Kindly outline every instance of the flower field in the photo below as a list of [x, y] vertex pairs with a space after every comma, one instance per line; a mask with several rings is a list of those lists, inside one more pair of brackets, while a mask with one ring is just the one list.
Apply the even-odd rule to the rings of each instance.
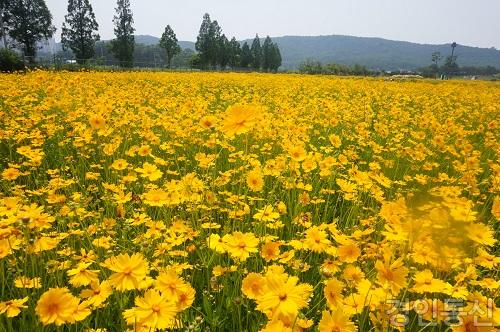
[[77, 73], [36, 71], [26, 74], [0, 74], [0, 331], [323, 331], [497, 331], [500, 324], [500, 173], [500, 83], [491, 82], [388, 81], [384, 79], [229, 73], [116, 73], [82, 72]]

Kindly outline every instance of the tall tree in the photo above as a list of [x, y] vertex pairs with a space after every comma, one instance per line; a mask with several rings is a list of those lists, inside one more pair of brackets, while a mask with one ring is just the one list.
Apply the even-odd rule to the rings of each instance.
[[178, 44], [178, 41], [176, 35], [170, 25], [167, 25], [161, 37], [159, 44], [166, 52], [167, 62], [168, 68], [171, 68], [171, 64], [173, 57], [177, 54], [181, 52], [181, 48]]
[[97, 34], [98, 26], [92, 7], [89, 0], [69, 0], [68, 5], [68, 12], [65, 18], [62, 28], [61, 42], [65, 49], [70, 48], [75, 55], [79, 64], [83, 63], [94, 56], [95, 52], [95, 44], [99, 39], [99, 35]]
[[258, 34], [257, 34], [252, 43], [251, 50], [252, 55], [253, 59], [252, 66], [254, 70], [259, 70], [261, 66], [262, 54], [262, 50], [259, 37]]
[[271, 65], [273, 60], [274, 53], [273, 46], [274, 46], [272, 41], [270, 37], [268, 36], [267, 36], [263, 44], [262, 49], [262, 68], [264, 71], [268, 71], [271, 69]]
[[199, 57], [200, 63], [204, 68], [210, 64], [211, 52], [211, 46], [212, 48], [210, 37], [210, 31], [212, 24], [209, 14], [205, 13], [203, 17], [203, 20], [201, 25], [199, 31], [195, 45], [195, 49], [199, 52]]
[[241, 49], [240, 44], [236, 39], [234, 36], [230, 41], [229, 44], [229, 64], [232, 68], [236, 68], [240, 65], [241, 57]]
[[219, 39], [218, 41], [217, 54], [217, 62], [221, 68], [221, 69], [225, 69], [228, 64], [230, 60], [231, 52], [230, 43], [225, 34], [222, 34]]
[[115, 9], [116, 13], [113, 19], [113, 22], [115, 26], [114, 31], [116, 38], [111, 43], [111, 50], [114, 55], [120, 62], [120, 66], [125, 67], [133, 67], [133, 56], [135, 43], [134, 36], [134, 30], [133, 24], [134, 22], [129, 0], [117, 0], [117, 6]]
[[3, 18], [5, 18], [4, 27], [8, 34], [15, 42], [21, 46], [25, 55], [28, 56], [30, 61], [34, 61], [37, 49], [37, 42], [51, 38], [56, 29], [52, 24], [52, 16], [46, 5], [45, 0], [11, 0], [9, 1], [2, 1], [4, 12]]
[[253, 62], [253, 56], [250, 48], [247, 42], [245, 41], [242, 46], [241, 49], [241, 55], [240, 66], [244, 68], [248, 68]]
[[227, 38], [223, 38], [222, 29], [216, 20], [211, 22], [209, 30], [209, 46], [210, 44], [209, 51], [210, 49], [209, 56], [209, 64], [215, 67], [218, 65], [222, 66], [221, 62], [223, 58], [225, 50], [225, 44], [224, 39], [227, 40]]
[[11, 3], [6, 1], [8, 0], [0, 0], [0, 35], [2, 39], [3, 48], [7, 48], [7, 38], [6, 40], [7, 32], [6, 25], [8, 17], [8, 8], [7, 6]]
[[271, 46], [270, 57], [269, 69], [275, 72], [276, 72], [281, 65], [282, 63], [282, 59], [280, 50], [277, 44], [272, 42]]

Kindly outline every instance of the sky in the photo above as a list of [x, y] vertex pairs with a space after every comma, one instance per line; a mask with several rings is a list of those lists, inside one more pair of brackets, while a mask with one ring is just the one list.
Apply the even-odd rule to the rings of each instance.
[[[213, 20], [217, 20], [228, 38], [234, 36], [239, 40], [253, 38], [257, 32], [261, 37], [270, 36], [298, 35], [305, 36], [334, 34], [382, 38], [432, 44], [442, 44], [454, 41], [462, 45], [500, 48], [500, 0], [494, 0], [253, 0], [130, 0], [135, 22], [136, 34], [151, 35], [160, 37], [167, 23], [173, 28], [179, 40], [195, 41], [204, 13], [208, 12]], [[114, 38], [112, 21], [116, 0], [90, 0], [99, 25], [99, 34], [103, 40]], [[67, 10], [67, 0], [45, 0], [53, 16], [53, 22], [57, 29], [56, 40], [60, 40], [61, 27]]]

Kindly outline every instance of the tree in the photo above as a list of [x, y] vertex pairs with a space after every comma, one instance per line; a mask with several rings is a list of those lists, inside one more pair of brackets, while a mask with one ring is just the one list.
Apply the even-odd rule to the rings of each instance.
[[431, 56], [431, 59], [433, 63], [430, 67], [430, 69], [434, 74], [436, 76], [438, 75], [439, 69], [439, 61], [443, 58], [440, 52], [433, 52]]
[[220, 66], [221, 69], [225, 69], [229, 62], [230, 58], [230, 52], [231, 52], [229, 40], [227, 38], [223, 33], [218, 40], [217, 53], [217, 62]]
[[281, 65], [282, 64], [282, 60], [281, 53], [277, 44], [272, 42], [270, 52], [269, 69], [275, 72], [276, 72]]
[[6, 28], [8, 34], [17, 44], [21, 45], [23, 51], [25, 55], [30, 57], [29, 60], [33, 62], [37, 49], [37, 42], [47, 39], [53, 36], [56, 29], [52, 24], [52, 16], [46, 5], [45, 0], [16, 0], [6, 1], [2, 0], [1, 2], [4, 13], [2, 17], [6, 19], [4, 23], [4, 29]]
[[99, 35], [97, 34], [98, 26], [96, 19], [91, 6], [88, 0], [69, 0], [68, 5], [68, 12], [65, 16], [65, 22], [63, 23], [62, 30], [61, 41], [64, 48], [70, 48], [76, 56], [77, 63], [81, 64], [95, 55], [95, 44], [99, 39]]
[[133, 67], [133, 58], [135, 42], [134, 37], [134, 27], [132, 26], [134, 22], [129, 0], [117, 0], [117, 7], [115, 8], [116, 14], [113, 19], [113, 23], [115, 24], [114, 32], [116, 37], [111, 43], [111, 51], [116, 58], [120, 61], [120, 66], [125, 67]]
[[434, 66], [438, 66], [438, 62], [442, 59], [442, 56], [440, 52], [438, 50], [437, 52], [433, 52], [431, 56], [431, 58], [432, 62], [436, 65]]
[[250, 48], [247, 42], [244, 42], [241, 48], [241, 55], [240, 66], [244, 68], [248, 68], [253, 62], [253, 56]]
[[262, 47], [262, 69], [267, 72], [271, 69], [271, 65], [273, 61], [273, 56], [275, 56], [274, 51], [274, 45], [270, 37], [268, 36], [267, 36]]
[[[230, 41], [229, 44], [229, 64], [232, 68], [236, 68], [240, 65], [241, 57], [241, 49], [240, 44], [236, 39], [234, 36]], [[247, 46], [248, 48], [248, 43]]]
[[213, 52], [210, 38], [210, 31], [212, 24], [209, 14], [205, 13], [203, 17], [203, 20], [201, 25], [199, 31], [195, 45], [195, 49], [199, 52], [199, 61], [201, 66], [205, 67], [209, 65], [211, 60], [212, 54]]
[[260, 44], [260, 40], [257, 34], [252, 43], [251, 50], [253, 60], [252, 65], [252, 66], [254, 70], [259, 70], [261, 66], [262, 54], [262, 49]]
[[167, 25], [162, 35], [159, 43], [161, 48], [165, 49], [166, 54], [167, 58], [167, 62], [168, 68], [171, 68], [171, 64], [173, 57], [177, 54], [181, 52], [181, 48], [179, 47], [178, 42], [176, 35], [170, 25]]

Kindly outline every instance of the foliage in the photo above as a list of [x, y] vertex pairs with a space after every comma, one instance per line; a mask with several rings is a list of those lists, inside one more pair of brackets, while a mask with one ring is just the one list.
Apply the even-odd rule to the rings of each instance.
[[61, 42], [64, 48], [71, 49], [75, 56], [78, 63], [82, 64], [88, 59], [92, 58], [95, 53], [95, 44], [99, 39], [99, 35], [97, 34], [98, 26], [92, 7], [89, 0], [69, 0], [68, 3], [67, 13], [62, 28]]
[[111, 41], [111, 50], [114, 55], [120, 62], [120, 66], [125, 67], [133, 67], [133, 56], [135, 43], [134, 38], [133, 16], [130, 7], [130, 0], [117, 0], [117, 7], [115, 8], [116, 14], [113, 19], [115, 26], [114, 30], [116, 38]]
[[181, 52], [181, 48], [178, 44], [177, 38], [172, 28], [168, 24], [160, 39], [159, 46], [164, 49], [167, 57], [168, 68], [171, 68], [171, 64], [173, 57]]
[[262, 50], [260, 42], [260, 39], [257, 34], [253, 41], [250, 50], [251, 48], [252, 57], [252, 61], [251, 65], [254, 70], [260, 70], [262, 63]]
[[15, 0], [7, 1], [3, 0], [0, 5], [4, 6], [4, 15], [6, 32], [17, 44], [21, 45], [22, 51], [32, 61], [37, 51], [37, 43], [52, 37], [56, 29], [52, 24], [52, 16], [48, 9], [44, 0]]
[[1, 50], [0, 48], [0, 71], [3, 72], [11, 72], [20, 70], [24, 69], [24, 64], [20, 56], [15, 52], [11, 50], [6, 48], [2, 48]]
[[300, 73], [315, 74], [325, 74], [342, 75], [346, 75], [365, 76], [375, 74], [369, 70], [365, 66], [358, 64], [353, 65], [355, 66], [349, 66], [335, 63], [323, 64], [321, 62], [309, 59], [300, 64], [298, 69]]

